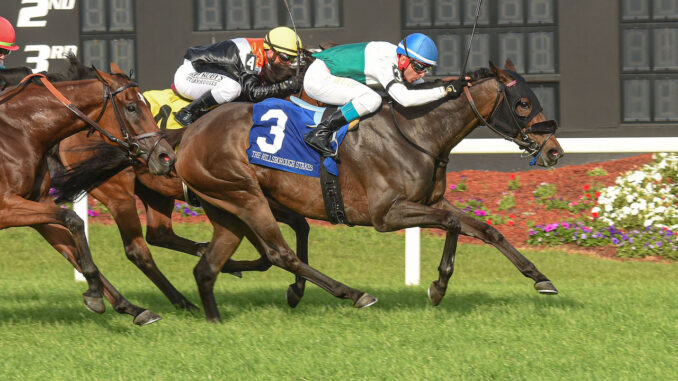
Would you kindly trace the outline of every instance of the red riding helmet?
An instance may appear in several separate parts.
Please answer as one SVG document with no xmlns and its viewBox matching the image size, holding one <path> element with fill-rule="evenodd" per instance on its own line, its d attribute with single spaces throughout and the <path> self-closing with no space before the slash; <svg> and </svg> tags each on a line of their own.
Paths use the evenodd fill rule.
<svg viewBox="0 0 678 381">
<path fill-rule="evenodd" d="M 18 50 L 19 46 L 15 44 L 15 32 L 13 27 L 9 21 L 3 17 L 0 16 L 0 49 L 4 49 L 12 51 Z"/>
</svg>

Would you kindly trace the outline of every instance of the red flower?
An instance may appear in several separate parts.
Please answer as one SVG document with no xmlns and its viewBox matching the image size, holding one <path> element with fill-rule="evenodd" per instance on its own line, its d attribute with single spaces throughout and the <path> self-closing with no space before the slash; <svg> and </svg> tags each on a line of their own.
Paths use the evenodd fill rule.
<svg viewBox="0 0 678 381">
<path fill-rule="evenodd" d="M 599 217 L 599 214 L 596 212 L 592 212 L 591 214 L 594 219 Z"/>
<path fill-rule="evenodd" d="M 595 195 L 596 199 L 600 197 L 601 193 L 600 191 L 596 192 L 595 191 Z"/>
<path fill-rule="evenodd" d="M 591 199 L 591 194 L 587 193 L 586 195 L 585 193 L 585 197 L 589 199 Z"/>
<path fill-rule="evenodd" d="M 591 185 L 587 184 L 585 185 L 584 185 L 583 189 L 585 190 L 583 191 L 588 191 L 590 190 L 590 186 Z"/>
<path fill-rule="evenodd" d="M 512 213 L 507 216 L 511 219 L 515 219 L 516 217 L 516 215 Z"/>
<path fill-rule="evenodd" d="M 515 180 L 516 176 L 515 174 L 511 174 L 510 176 L 510 180 Z"/>
<path fill-rule="evenodd" d="M 485 222 L 490 225 L 493 225 L 493 223 L 491 219 L 487 219 Z"/>
<path fill-rule="evenodd" d="M 507 223 L 507 225 L 512 226 L 514 226 L 515 222 L 512 220 L 508 220 Z"/>
</svg>

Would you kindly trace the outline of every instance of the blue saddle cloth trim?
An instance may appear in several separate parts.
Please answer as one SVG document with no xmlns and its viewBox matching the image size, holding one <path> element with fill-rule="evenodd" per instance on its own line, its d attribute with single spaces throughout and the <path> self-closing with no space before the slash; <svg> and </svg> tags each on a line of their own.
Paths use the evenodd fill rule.
<svg viewBox="0 0 678 381">
<path fill-rule="evenodd" d="M 250 131 L 249 141 L 250 145 L 247 151 L 248 157 L 251 163 L 294 173 L 315 177 L 319 177 L 320 154 L 305 144 L 303 137 L 314 129 L 308 126 L 315 126 L 314 117 L 315 111 L 304 109 L 288 101 L 275 98 L 269 98 L 253 106 L 253 125 Z M 338 129 L 331 143 L 335 150 L 343 140 L 348 130 L 348 124 Z M 331 174 L 338 176 L 338 167 L 336 161 L 331 158 L 325 158 L 322 163 Z"/>
<path fill-rule="evenodd" d="M 313 119 L 314 121 L 314 125 L 318 124 L 322 121 L 322 117 L 326 109 L 326 107 L 312 105 L 303 100 L 299 98 L 294 96 L 290 96 L 290 100 L 295 104 L 307 110 L 314 111 Z"/>
</svg>

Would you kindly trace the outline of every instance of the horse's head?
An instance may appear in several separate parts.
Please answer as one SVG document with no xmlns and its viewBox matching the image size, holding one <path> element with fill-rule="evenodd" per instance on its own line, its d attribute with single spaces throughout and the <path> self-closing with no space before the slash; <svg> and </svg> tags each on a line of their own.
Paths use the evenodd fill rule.
<svg viewBox="0 0 678 381">
<path fill-rule="evenodd" d="M 293 65 L 286 65 L 274 62 L 269 62 L 262 67 L 261 75 L 264 81 L 269 84 L 281 82 L 297 74 L 297 70 L 302 76 L 310 64 L 314 59 L 311 51 L 304 49 L 300 49 L 299 55 Z"/>
<path fill-rule="evenodd" d="M 137 86 L 115 63 L 111 63 L 111 75 L 95 69 L 94 73 L 99 81 L 103 82 L 105 98 L 100 124 L 110 135 L 103 134 L 104 139 L 129 151 L 131 156 L 147 164 L 151 173 L 160 175 L 169 173 L 176 159 L 175 154 L 172 148 L 163 137 L 154 120 L 149 107 Z M 111 100 L 112 112 L 105 112 L 105 103 Z"/>
<path fill-rule="evenodd" d="M 537 164 L 541 166 L 553 166 L 564 155 L 563 151 L 554 134 L 558 124 L 553 120 L 547 120 L 538 99 L 525 80 L 518 74 L 512 62 L 507 59 L 504 71 L 490 62 L 490 69 L 501 84 L 499 85 L 503 96 L 500 104 L 488 120 L 495 128 L 515 141 L 529 155 L 534 157 Z"/>
</svg>

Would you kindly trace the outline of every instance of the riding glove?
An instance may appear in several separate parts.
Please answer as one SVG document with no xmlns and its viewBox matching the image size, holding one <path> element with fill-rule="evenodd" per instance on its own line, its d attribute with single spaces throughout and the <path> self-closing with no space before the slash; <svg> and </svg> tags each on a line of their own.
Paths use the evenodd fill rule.
<svg viewBox="0 0 678 381">
<path fill-rule="evenodd" d="M 446 82 L 445 89 L 446 95 L 452 99 L 458 98 L 462 94 L 464 86 L 470 86 L 470 81 L 463 79 L 457 79 Z"/>
<path fill-rule="evenodd" d="M 269 85 L 261 85 L 257 76 L 248 76 L 242 80 L 241 86 L 242 90 L 241 94 L 248 100 L 254 102 L 258 102 L 271 97 L 283 97 L 301 89 L 303 82 L 303 75 L 289 77 L 287 80 Z"/>
</svg>

